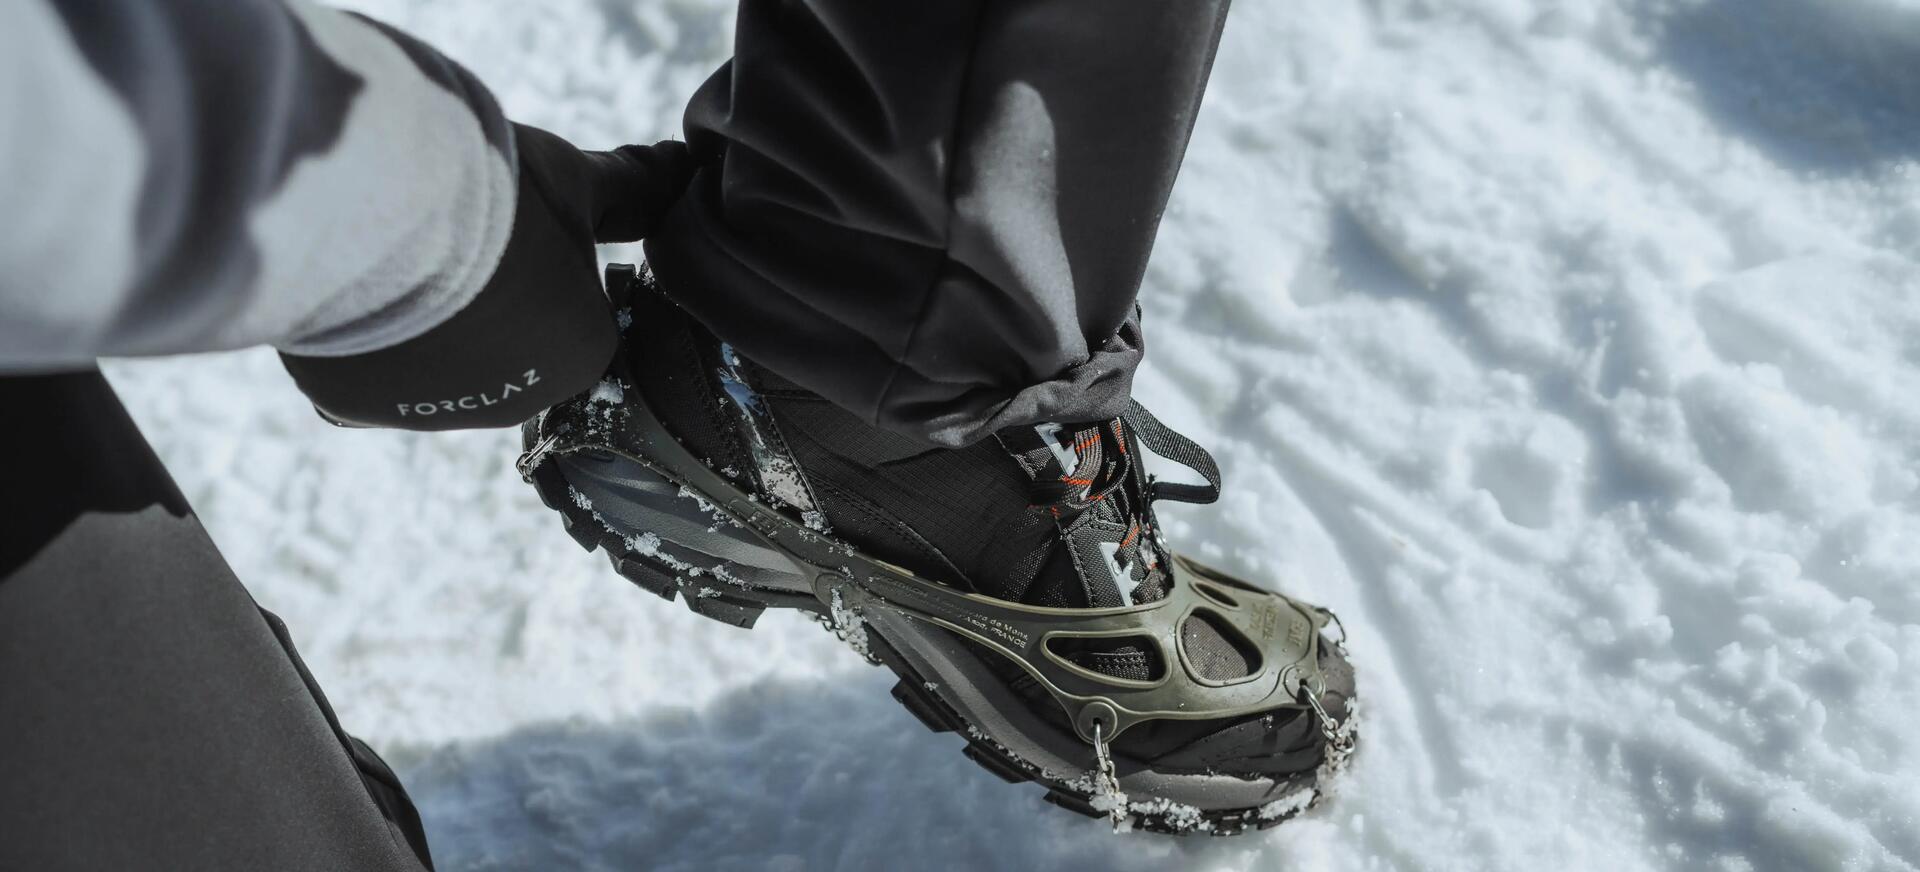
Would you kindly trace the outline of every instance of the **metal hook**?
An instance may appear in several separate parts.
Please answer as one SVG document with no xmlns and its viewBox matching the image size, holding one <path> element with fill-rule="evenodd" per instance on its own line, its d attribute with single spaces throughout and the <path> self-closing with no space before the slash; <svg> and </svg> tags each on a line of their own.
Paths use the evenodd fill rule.
<svg viewBox="0 0 1920 872">
<path fill-rule="evenodd" d="M 534 446 L 522 454 L 516 461 L 516 469 L 525 483 L 532 483 L 532 472 L 547 451 L 551 448 L 558 438 L 558 431 L 547 435 Z"/>
</svg>

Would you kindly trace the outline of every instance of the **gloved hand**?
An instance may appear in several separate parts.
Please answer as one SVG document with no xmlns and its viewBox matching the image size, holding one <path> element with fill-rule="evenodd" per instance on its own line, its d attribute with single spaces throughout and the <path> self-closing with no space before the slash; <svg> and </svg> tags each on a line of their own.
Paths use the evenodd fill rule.
<svg viewBox="0 0 1920 872">
<path fill-rule="evenodd" d="M 594 243 L 631 242 L 647 236 L 685 188 L 695 166 L 683 143 L 670 141 L 650 146 L 626 146 L 611 152 L 585 152 L 547 131 L 515 124 L 519 169 L 518 201 L 511 238 L 491 279 L 464 309 L 422 335 L 382 350 L 342 357 L 281 356 L 286 368 L 323 416 L 339 424 L 429 430 L 511 426 L 586 388 L 603 374 L 619 339 L 600 281 Z"/>
<path fill-rule="evenodd" d="M 522 172 L 523 197 L 529 178 L 543 189 L 550 210 L 574 224 L 571 230 L 588 232 L 592 243 L 634 242 L 647 236 L 686 187 L 696 166 L 683 141 L 664 141 L 651 146 L 627 145 L 610 152 L 582 151 L 555 134 L 526 125 L 513 124 Z"/>
</svg>

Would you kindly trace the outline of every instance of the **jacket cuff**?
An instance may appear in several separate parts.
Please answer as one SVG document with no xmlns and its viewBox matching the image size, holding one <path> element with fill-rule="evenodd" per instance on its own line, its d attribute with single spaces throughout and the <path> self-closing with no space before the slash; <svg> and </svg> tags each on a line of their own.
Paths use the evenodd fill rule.
<svg viewBox="0 0 1920 872">
<path fill-rule="evenodd" d="M 500 263 L 484 288 L 465 308 L 424 334 L 385 349 L 338 358 L 280 354 L 287 371 L 324 417 L 340 425 L 429 431 L 514 426 L 591 385 L 604 373 L 616 349 L 618 336 L 606 298 L 600 288 L 593 245 L 585 228 L 566 227 L 530 173 L 522 171 L 513 233 Z"/>
</svg>

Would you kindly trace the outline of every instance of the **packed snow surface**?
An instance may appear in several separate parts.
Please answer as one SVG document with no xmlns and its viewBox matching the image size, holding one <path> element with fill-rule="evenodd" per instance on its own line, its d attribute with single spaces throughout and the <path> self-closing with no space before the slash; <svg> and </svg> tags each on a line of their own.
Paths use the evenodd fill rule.
<svg viewBox="0 0 1920 872">
<path fill-rule="evenodd" d="M 1920 868 L 1920 112 L 1920 4 L 1909 0 L 1368 0 L 1288 3 L 1240 1 L 1143 292 L 1152 347 L 1138 396 L 1217 454 L 1230 484 L 1217 507 L 1166 509 L 1177 546 L 1336 609 L 1350 630 L 1368 717 L 1350 776 L 1331 801 L 1273 832 L 1230 840 L 1118 836 L 998 780 L 960 756 L 961 738 L 928 733 L 886 694 L 891 681 L 810 621 L 775 613 L 745 633 L 658 601 L 579 550 L 513 472 L 514 434 L 338 432 L 315 418 L 267 352 L 111 365 L 110 373 L 240 574 L 288 622 L 347 725 L 392 755 L 424 809 L 441 869 L 874 869 L 1891 870 Z M 355 5 L 421 35 L 475 69 L 516 117 L 600 146 L 676 136 L 683 99 L 728 54 L 733 4 L 703 0 L 360 2 Z"/>
</svg>

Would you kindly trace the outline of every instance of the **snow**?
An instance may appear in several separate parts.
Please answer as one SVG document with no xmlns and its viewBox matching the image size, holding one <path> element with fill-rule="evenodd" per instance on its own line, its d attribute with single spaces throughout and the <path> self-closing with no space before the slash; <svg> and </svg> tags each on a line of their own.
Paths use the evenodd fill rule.
<svg viewBox="0 0 1920 872">
<path fill-rule="evenodd" d="M 613 406 L 619 405 L 624 400 L 624 388 L 616 378 L 604 378 L 594 386 L 590 394 L 590 401 L 596 403 L 603 403 Z"/>
<path fill-rule="evenodd" d="M 1214 450 L 1229 480 L 1220 505 L 1166 508 L 1170 543 L 1336 609 L 1350 631 L 1368 716 L 1361 747 L 1336 797 L 1272 832 L 1229 840 L 1115 836 L 962 759 L 958 737 L 929 734 L 886 694 L 890 681 L 807 620 L 771 613 L 746 634 L 635 589 L 574 545 L 513 472 L 514 434 L 338 432 L 316 419 L 266 352 L 110 365 L 109 372 L 243 579 L 286 620 L 347 725 L 392 755 L 424 810 L 443 869 L 1005 868 L 1399 870 L 1903 870 L 1920 860 L 1920 382 L 1920 4 L 1907 0 L 1374 0 L 1351 3 L 1238 3 L 1142 296 L 1153 346 L 1137 394 L 1165 420 Z M 420 2 L 356 2 L 469 63 L 516 117 L 599 146 L 675 135 L 682 101 L 727 52 L 733 4 L 707 0 Z"/>
<path fill-rule="evenodd" d="M 845 603 L 841 589 L 835 588 L 831 593 L 830 609 L 822 622 L 862 660 L 878 664 L 879 660 L 869 647 L 868 632 L 865 620 L 857 608 Z"/>
</svg>

